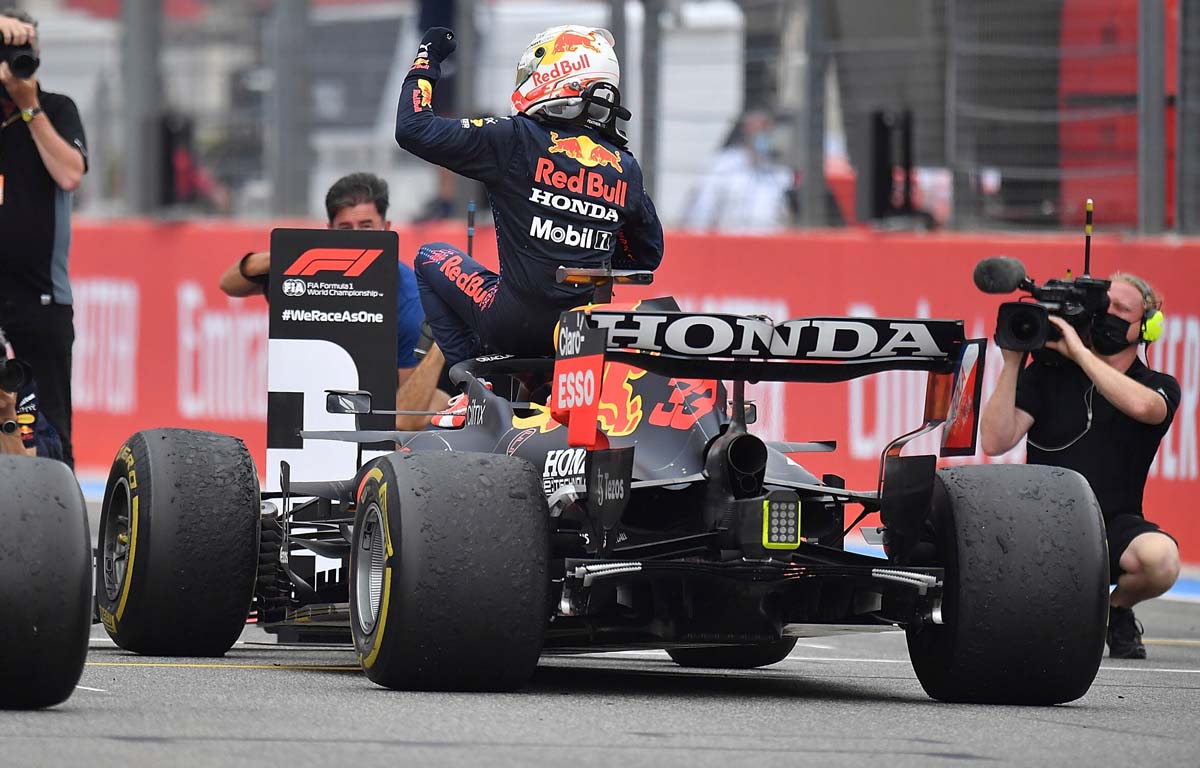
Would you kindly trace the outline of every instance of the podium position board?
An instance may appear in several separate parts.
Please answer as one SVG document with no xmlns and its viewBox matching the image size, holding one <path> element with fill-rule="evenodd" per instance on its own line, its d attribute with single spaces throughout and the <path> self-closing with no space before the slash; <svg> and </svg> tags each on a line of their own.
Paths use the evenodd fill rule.
<svg viewBox="0 0 1200 768">
<path fill-rule="evenodd" d="M 397 375 L 397 303 L 398 237 L 394 232 L 305 229 L 277 229 L 272 231 L 271 244 L 266 490 L 279 490 L 279 461 L 288 460 L 295 480 L 327 480 L 352 478 L 356 469 L 357 446 L 349 443 L 300 439 L 299 430 L 355 430 L 355 416 L 325 412 L 325 391 L 329 389 L 367 390 L 372 393 L 374 409 L 394 410 Z M 386 415 L 360 415 L 357 427 L 364 429 L 393 429 L 394 417 Z"/>
</svg>

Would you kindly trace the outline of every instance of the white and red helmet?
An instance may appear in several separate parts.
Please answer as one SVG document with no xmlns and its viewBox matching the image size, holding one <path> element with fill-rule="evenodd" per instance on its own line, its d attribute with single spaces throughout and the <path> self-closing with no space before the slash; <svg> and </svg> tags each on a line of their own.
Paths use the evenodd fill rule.
<svg viewBox="0 0 1200 768">
<path fill-rule="evenodd" d="M 586 106 L 588 113 L 586 117 L 599 123 L 609 123 L 608 111 L 594 103 L 588 106 L 585 94 L 600 92 L 601 97 L 613 100 L 619 96 L 620 71 L 612 33 L 602 28 L 568 25 L 549 28 L 536 35 L 522 56 L 517 69 L 515 89 L 511 98 L 515 113 L 565 120 L 574 120 L 583 116 Z M 599 84 L 609 84 L 612 89 L 604 89 Z"/>
</svg>

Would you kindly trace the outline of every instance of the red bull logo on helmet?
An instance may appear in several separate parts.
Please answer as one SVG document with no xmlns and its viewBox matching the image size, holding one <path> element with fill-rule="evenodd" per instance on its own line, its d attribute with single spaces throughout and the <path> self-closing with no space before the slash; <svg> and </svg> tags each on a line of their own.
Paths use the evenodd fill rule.
<svg viewBox="0 0 1200 768">
<path fill-rule="evenodd" d="M 597 42 L 597 35 L 594 31 L 584 35 L 572 32 L 563 32 L 556 37 L 551 47 L 551 54 L 559 54 L 575 51 L 582 47 L 597 53 L 603 52 Z"/>
<path fill-rule="evenodd" d="M 591 65 L 589 57 L 585 54 L 575 59 L 557 61 L 548 71 L 541 71 L 535 70 L 532 74 L 532 80 L 535 86 L 542 86 L 565 79 L 573 75 L 587 71 Z"/>
<path fill-rule="evenodd" d="M 585 135 L 560 138 L 556 131 L 549 134 L 553 142 L 548 149 L 551 154 L 563 154 L 587 167 L 606 166 L 614 168 L 618 173 L 623 173 L 619 154 L 604 146 L 596 143 L 589 137 Z"/>
</svg>

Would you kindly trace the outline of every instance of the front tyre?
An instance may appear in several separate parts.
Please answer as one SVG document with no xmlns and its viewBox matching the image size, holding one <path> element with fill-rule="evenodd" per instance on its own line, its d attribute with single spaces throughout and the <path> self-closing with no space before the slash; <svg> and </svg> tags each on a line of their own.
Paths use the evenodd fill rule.
<svg viewBox="0 0 1200 768">
<path fill-rule="evenodd" d="M 350 604 L 354 642 L 367 677 L 381 686 L 403 690 L 514 690 L 528 681 L 537 665 L 547 621 L 548 514 L 538 472 L 527 462 L 511 457 L 478 453 L 392 453 L 373 462 L 361 473 L 351 559 Z"/>
<path fill-rule="evenodd" d="M 945 570 L 943 625 L 925 624 L 906 629 L 911 660 L 921 685 L 931 697 L 942 701 L 1047 705 L 1071 701 L 1085 695 L 1099 668 L 1104 648 L 1109 586 L 1105 533 L 1099 505 L 1085 478 L 1071 470 L 1035 465 L 962 466 L 939 471 L 934 493 L 932 517 L 939 563 Z"/>
</svg>

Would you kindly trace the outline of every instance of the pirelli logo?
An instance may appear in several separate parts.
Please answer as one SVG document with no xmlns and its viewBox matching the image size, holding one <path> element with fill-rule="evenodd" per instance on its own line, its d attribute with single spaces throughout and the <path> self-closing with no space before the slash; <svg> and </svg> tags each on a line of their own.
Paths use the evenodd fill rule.
<svg viewBox="0 0 1200 768">
<path fill-rule="evenodd" d="M 384 252 L 379 249 L 315 248 L 303 252 L 297 260 L 285 270 L 284 274 L 288 276 L 311 276 L 323 272 L 335 272 L 348 277 L 358 277 Z"/>
</svg>

